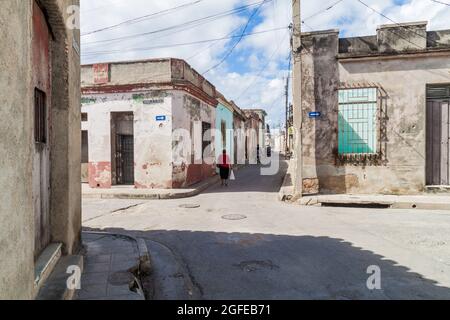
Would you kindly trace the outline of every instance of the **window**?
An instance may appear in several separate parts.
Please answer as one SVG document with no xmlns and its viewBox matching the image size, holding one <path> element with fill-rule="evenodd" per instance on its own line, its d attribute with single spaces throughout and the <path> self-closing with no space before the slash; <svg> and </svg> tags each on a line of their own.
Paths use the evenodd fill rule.
<svg viewBox="0 0 450 320">
<path fill-rule="evenodd" d="M 202 122 L 202 156 L 204 160 L 207 156 L 205 156 L 205 151 L 210 144 L 212 143 L 211 140 L 211 125 L 210 123 Z"/>
<path fill-rule="evenodd" d="M 88 137 L 88 131 L 84 131 L 83 129 L 82 134 L 82 140 L 81 159 L 81 163 L 84 164 L 89 163 L 89 158 L 88 153 L 89 155 Z"/>
<path fill-rule="evenodd" d="M 35 90 L 34 123 L 35 138 L 35 142 L 45 144 L 47 141 L 47 119 L 46 96 L 44 92 L 36 88 Z"/>
<path fill-rule="evenodd" d="M 222 143 L 222 149 L 225 149 L 227 146 L 227 136 L 226 127 L 226 123 L 225 121 L 221 121 L 221 127 Z M 220 151 L 222 151 L 221 149 Z"/>
<path fill-rule="evenodd" d="M 378 133 L 379 129 L 378 120 L 378 104 L 377 100 L 378 92 L 377 88 L 360 88 L 356 89 L 343 89 L 339 90 L 338 140 L 338 148 L 340 156 L 363 155 L 372 155 L 378 153 Z"/>
<path fill-rule="evenodd" d="M 81 113 L 81 121 L 83 122 L 87 122 L 88 120 L 88 114 L 86 113 Z"/>
</svg>

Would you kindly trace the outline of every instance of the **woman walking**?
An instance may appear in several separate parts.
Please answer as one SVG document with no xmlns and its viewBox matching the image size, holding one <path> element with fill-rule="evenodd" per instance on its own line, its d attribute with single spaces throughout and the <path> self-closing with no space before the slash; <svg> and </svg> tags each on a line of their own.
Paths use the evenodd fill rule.
<svg viewBox="0 0 450 320">
<path fill-rule="evenodd" d="M 228 182 L 232 168 L 231 162 L 226 150 L 223 150 L 222 155 L 219 156 L 218 161 L 217 161 L 220 173 L 221 181 L 221 185 L 224 186 L 228 186 Z"/>
</svg>

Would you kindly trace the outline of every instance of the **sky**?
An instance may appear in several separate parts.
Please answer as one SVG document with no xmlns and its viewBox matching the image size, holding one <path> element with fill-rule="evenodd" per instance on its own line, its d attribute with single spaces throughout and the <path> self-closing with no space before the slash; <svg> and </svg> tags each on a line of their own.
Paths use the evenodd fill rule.
<svg viewBox="0 0 450 320">
<path fill-rule="evenodd" d="M 81 0 L 81 30 L 82 64 L 91 63 L 169 57 L 185 59 L 195 70 L 202 74 L 229 100 L 233 100 L 242 108 L 261 108 L 267 110 L 269 123 L 273 128 L 284 125 L 285 100 L 284 91 L 286 79 L 289 74 L 289 25 L 292 20 L 292 0 L 85 0 Z M 341 37 L 358 36 L 375 34 L 377 25 L 392 23 L 356 0 L 301 0 L 303 31 L 339 29 Z M 429 21 L 428 30 L 450 29 L 450 0 L 437 0 L 448 5 L 429 0 L 362 0 L 368 5 L 398 23 L 416 21 Z M 114 28 L 101 30 L 106 27 Z"/>
</svg>

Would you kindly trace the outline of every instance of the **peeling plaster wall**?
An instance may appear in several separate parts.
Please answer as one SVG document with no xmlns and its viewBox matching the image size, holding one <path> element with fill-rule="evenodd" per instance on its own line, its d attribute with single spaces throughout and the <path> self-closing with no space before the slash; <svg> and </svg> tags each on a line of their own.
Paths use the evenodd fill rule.
<svg viewBox="0 0 450 320">
<path fill-rule="evenodd" d="M 87 127 L 89 134 L 89 185 L 94 188 L 110 188 L 112 184 L 111 161 L 111 112 L 133 112 L 134 116 L 135 183 L 136 188 L 171 188 L 171 158 L 172 104 L 172 96 L 165 91 L 146 92 L 97 94 L 84 96 L 85 103 L 82 108 L 82 112 L 88 113 Z M 166 115 L 166 121 L 156 121 L 156 116 Z M 158 103 L 143 104 L 146 99 L 155 99 Z M 163 100 L 159 103 L 159 99 Z"/>
<path fill-rule="evenodd" d="M 360 183 L 349 191 L 404 194 L 421 192 L 425 186 L 426 132 L 425 128 L 426 104 L 426 84 L 450 83 L 450 53 L 445 57 L 429 57 L 405 59 L 396 59 L 383 61 L 345 62 L 340 64 L 340 80 L 345 84 L 366 83 L 376 83 L 387 92 L 387 138 L 386 151 L 387 161 L 385 165 L 381 166 L 362 168 L 350 166 L 346 167 L 346 174 L 355 175 Z"/>
<path fill-rule="evenodd" d="M 245 147 L 246 134 L 245 127 L 245 121 L 241 119 L 241 117 L 234 115 L 233 122 L 234 134 L 235 136 L 234 141 L 234 152 L 235 160 L 234 158 L 235 163 L 240 164 L 246 164 L 245 153 L 246 152 Z"/>
<path fill-rule="evenodd" d="M 382 194 L 415 194 L 423 191 L 425 184 L 425 147 L 426 84 L 450 83 L 450 52 L 434 55 L 423 55 L 376 57 L 364 59 L 337 59 L 339 43 L 337 32 L 332 31 L 305 35 L 302 40 L 305 48 L 302 53 L 302 98 L 303 124 L 302 133 L 303 155 L 303 169 L 305 193 L 327 193 Z M 337 91 L 340 86 L 359 87 L 374 83 L 385 92 L 383 102 L 386 113 L 386 138 L 383 142 L 383 159 L 379 164 L 365 165 L 338 164 L 336 160 L 337 148 L 337 120 L 338 104 Z M 319 111 L 323 114 L 318 120 L 309 119 L 307 113 L 311 111 Z M 389 39 L 390 43 L 401 46 L 403 42 L 396 42 Z"/>
<path fill-rule="evenodd" d="M 7 0 L 8 4 L 3 6 L 0 11 L 0 114 L 2 121 L 0 127 L 2 156 L 0 158 L 0 186 L 3 191 L 0 196 L 0 299 L 33 299 L 36 294 L 34 283 L 34 208 L 32 196 L 32 169 L 34 141 L 33 122 L 34 88 L 32 84 L 31 42 L 32 38 L 32 9 L 34 0 Z M 65 29 L 66 7 L 79 2 L 75 0 L 42 0 L 41 2 L 48 15 L 50 24 L 55 37 L 52 42 L 52 70 L 51 75 L 53 85 L 50 110 L 52 122 L 50 141 L 52 145 L 51 164 L 50 228 L 52 242 L 63 242 L 63 253 L 70 254 L 79 249 L 81 230 L 80 145 L 79 72 L 79 56 L 72 47 L 72 43 L 79 42 L 79 31 Z"/>
<path fill-rule="evenodd" d="M 34 214 L 32 202 L 32 155 L 31 148 L 33 115 L 30 106 L 33 100 L 32 91 L 28 84 L 31 83 L 31 25 L 32 1 L 15 0 L 9 1 L 8 5 L 0 10 L 0 105 L 0 114 L 2 121 L 0 128 L 1 139 L 0 146 L 2 153 L 0 160 L 0 185 L 3 191 L 0 196 L 0 299 L 32 299 L 34 272 Z"/>
<path fill-rule="evenodd" d="M 200 164 L 201 155 L 194 155 L 195 151 L 195 144 L 201 146 L 201 122 L 210 123 L 213 130 L 215 128 L 216 114 L 216 110 L 214 106 L 207 104 L 193 96 L 181 91 L 175 91 L 173 94 L 173 131 L 182 129 L 190 133 L 191 139 L 184 139 L 174 143 L 173 150 L 172 161 L 177 158 L 179 163 L 174 163 L 172 175 L 172 187 L 177 188 L 186 187 L 194 184 L 214 175 L 215 169 L 215 164 Z M 215 153 L 214 149 L 214 138 L 213 136 L 209 156 L 214 160 Z M 179 150 L 192 150 L 192 154 L 184 153 L 180 153 Z M 191 147 L 187 146 L 190 142 Z"/>
</svg>

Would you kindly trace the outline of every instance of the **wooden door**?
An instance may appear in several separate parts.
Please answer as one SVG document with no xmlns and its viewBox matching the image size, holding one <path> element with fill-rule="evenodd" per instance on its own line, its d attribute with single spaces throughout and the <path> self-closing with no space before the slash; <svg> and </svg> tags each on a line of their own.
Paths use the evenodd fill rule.
<svg viewBox="0 0 450 320">
<path fill-rule="evenodd" d="M 34 99 L 31 108 L 34 115 L 33 127 L 34 131 L 33 144 L 33 201 L 35 221 L 34 227 L 35 233 L 35 257 L 36 259 L 50 242 L 50 195 L 51 191 L 50 186 L 50 131 L 51 83 L 51 53 L 50 46 L 51 38 L 46 19 L 44 14 L 35 1 L 33 5 L 32 42 L 32 86 L 34 89 Z"/>
<path fill-rule="evenodd" d="M 449 145 L 449 130 L 450 100 L 429 100 L 427 104 L 427 109 L 426 120 L 427 124 L 426 151 L 426 184 L 434 186 L 442 185 L 449 186 L 450 175 L 449 154 L 450 150 Z"/>
</svg>

